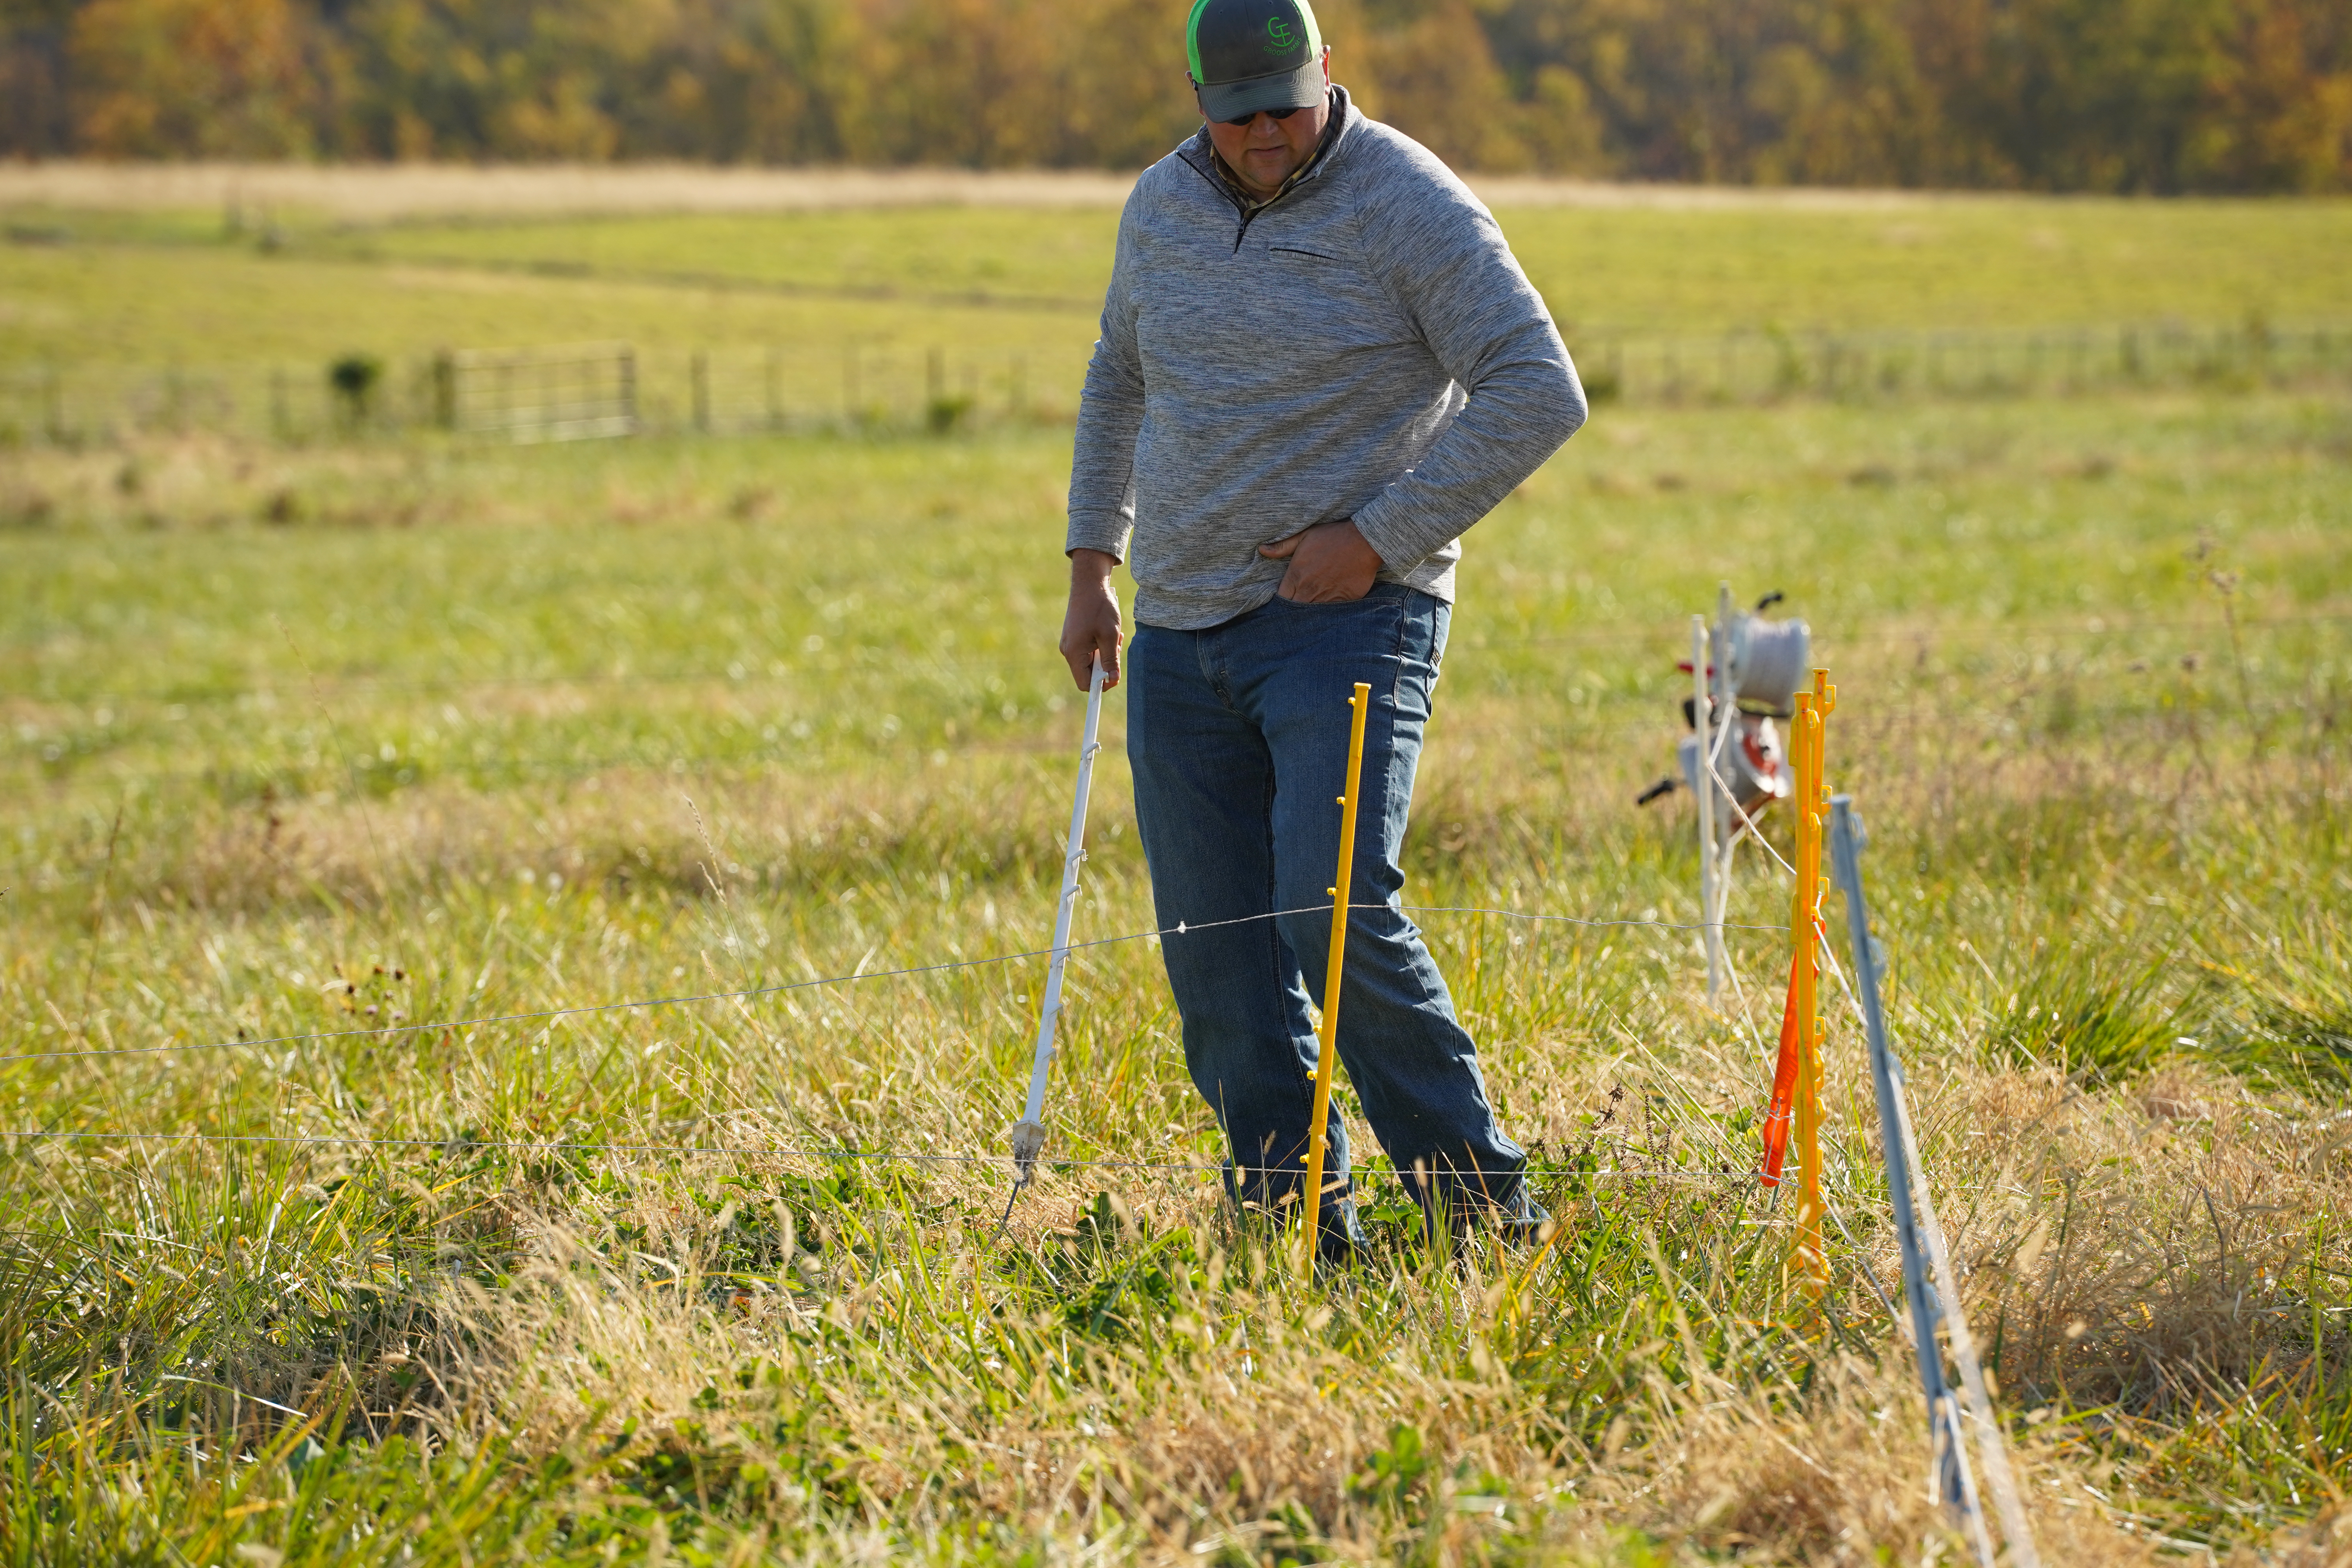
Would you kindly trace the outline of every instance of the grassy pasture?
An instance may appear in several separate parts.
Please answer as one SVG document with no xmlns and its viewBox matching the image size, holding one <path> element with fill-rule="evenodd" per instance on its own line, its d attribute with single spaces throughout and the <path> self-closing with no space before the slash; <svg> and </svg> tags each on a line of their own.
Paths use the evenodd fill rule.
<svg viewBox="0 0 2352 1568">
<path fill-rule="evenodd" d="M 2348 301 L 2335 258 L 2352 238 L 2352 204 L 2021 203 L 1971 198 L 1854 210 L 1498 205 L 1497 212 L 1527 268 L 1561 321 L 1587 329 L 1698 332 L 1763 327 L 1862 329 L 2064 326 L 2124 320 L 2340 314 Z M 889 290 L 915 299 L 1061 304 L 1092 321 L 1116 237 L 1116 212 L 1078 208 L 1049 214 L 973 208 L 955 216 L 952 245 L 940 244 L 936 211 L 709 216 L 580 223 L 401 223 L 321 242 L 388 260 L 575 268 L 617 277 L 690 274 L 758 286 L 856 293 Z"/>
<path fill-rule="evenodd" d="M 389 354 L 570 338 L 625 338 L 653 346 L 894 341 L 1084 354 L 1116 237 L 1116 206 L 1076 204 L 1045 208 L 890 206 L 770 213 L 654 213 L 587 218 L 400 216 L 374 221 L 291 209 L 274 218 L 267 240 L 252 223 L 230 232 L 215 209 L 8 208 L 13 244 L 0 249 L 0 356 L 31 362 L 314 359 L 351 348 Z M 1696 333 L 1766 328 L 1950 330 L 2093 326 L 2120 322 L 2339 320 L 2352 305 L 2338 261 L 2352 240 L 2352 202 L 2179 202 L 1958 197 L 1811 206 L 1769 201 L 1588 206 L 1509 184 L 1496 189 L 1498 216 L 1559 320 L 1579 331 Z"/>
<path fill-rule="evenodd" d="M 1034 949 L 1048 931 L 1078 710 L 1052 661 L 1066 431 L 1017 426 L 943 440 L 805 436 L 507 450 L 418 438 L 292 447 L 165 436 L 3 454 L 7 1056 L 248 1040 L 221 1048 L 5 1061 L 0 1533 L 12 1561 L 1199 1560 L 1874 1561 L 1963 1550 L 1920 1500 L 1926 1456 L 1901 1341 L 1869 1283 L 1894 1274 L 1856 1029 L 1832 1019 L 1833 1295 L 1814 1316 L 1781 1289 L 1779 1223 L 1746 1183 L 1784 947 L 1739 932 L 1738 1004 L 1709 1013 L 1688 932 L 1425 917 L 1512 1128 L 1536 1149 L 1562 1236 L 1544 1257 L 1429 1257 L 1373 1173 L 1378 1258 L 1350 1280 L 1306 1284 L 1223 1215 L 1200 1173 L 1059 1165 L 992 1241 L 1006 1181 L 993 1165 L 820 1161 L 783 1150 L 992 1152 L 1016 1113 L 1042 964 L 1030 961 L 646 1009 L 293 1042 L 276 1037 L 793 984 Z M 2340 395 L 2255 392 L 1955 405 L 1603 411 L 1474 536 L 1411 853 L 1416 902 L 1675 921 L 1694 906 L 1686 805 L 1629 804 L 1669 763 L 1685 620 L 1721 578 L 1788 592 L 1840 682 L 1832 768 L 1871 819 L 1870 876 L 1934 1178 L 2024 1463 L 2044 1554 L 2106 1563 L 2247 1544 L 2323 1562 L 2352 1446 L 2345 1102 L 2352 1070 L 2344 720 L 2352 658 L 2352 413 Z M 5 248 L 0 331 L 89 353 L 422 350 L 465 325 L 506 337 L 978 331 L 1075 368 L 1087 315 L 952 302 L 1001 256 L 1004 290 L 1075 289 L 1108 214 L 952 212 L 319 231 L 270 256 L 123 217 L 112 240 Z M 1083 954 L 1050 1109 L 1058 1156 L 1192 1165 L 1215 1157 L 1147 942 Z M 2324 235 L 2338 206 L 2127 207 L 2105 229 L 2078 204 L 1970 203 L 1867 219 L 2098 234 L 2168 222 L 2184 315 L 2289 309 L 2295 243 L 2232 251 L 2215 216 Z M 1806 257 L 1708 284 L 1688 231 L 1586 252 L 1597 297 L 1704 300 L 1722 322 L 1844 304 L 1822 214 L 1738 212 L 1723 253 Z M 1151 926 L 1117 746 L 1100 777 L 1081 938 Z M 1529 208 L 1533 272 L 1627 214 Z M 34 1129 L 419 1141 L 226 1144 L 25 1137 Z M 659 280 L 737 265 L 771 232 L 769 290 Z M 1785 921 L 1780 885 L 1750 859 L 1733 918 Z M 597 258 L 587 278 L 523 272 L 550 237 Z M 898 299 L 831 259 L 862 243 Z"/>
</svg>

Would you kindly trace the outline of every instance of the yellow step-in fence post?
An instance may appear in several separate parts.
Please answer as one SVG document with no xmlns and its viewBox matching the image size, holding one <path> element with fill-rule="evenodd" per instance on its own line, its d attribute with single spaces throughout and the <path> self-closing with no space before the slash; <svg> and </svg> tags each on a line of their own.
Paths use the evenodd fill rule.
<svg viewBox="0 0 2352 1568">
<path fill-rule="evenodd" d="M 1337 798 L 1342 809 L 1337 874 L 1331 892 L 1333 910 L 1312 1108 L 1307 1153 L 1303 1158 L 1307 1170 L 1301 1265 L 1311 1271 L 1319 1242 L 1319 1221 L 1328 1142 L 1327 1131 L 1331 1090 L 1336 1070 L 1336 1038 L 1351 889 L 1351 873 L 1370 689 L 1368 683 L 1358 682 L 1349 701 L 1353 711 L 1345 794 Z"/>
<path fill-rule="evenodd" d="M 1796 885 L 1791 906 L 1791 931 L 1797 948 L 1790 1010 L 1796 1021 L 1798 1070 L 1793 1106 L 1793 1131 L 1799 1166 L 1792 1271 L 1815 1298 L 1827 1289 L 1829 1273 L 1822 1245 L 1822 1223 L 1827 1210 L 1821 1192 L 1822 1098 L 1821 977 L 1825 931 L 1822 908 L 1827 887 L 1822 863 L 1830 795 L 1825 778 L 1825 720 L 1835 706 L 1835 690 L 1825 669 L 1816 668 L 1811 691 L 1798 693 L 1790 751 L 1796 768 Z"/>
</svg>

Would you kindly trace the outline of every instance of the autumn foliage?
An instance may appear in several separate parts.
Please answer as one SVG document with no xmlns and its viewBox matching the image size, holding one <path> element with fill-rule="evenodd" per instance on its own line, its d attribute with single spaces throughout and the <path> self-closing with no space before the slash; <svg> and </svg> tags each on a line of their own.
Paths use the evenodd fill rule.
<svg viewBox="0 0 2352 1568">
<path fill-rule="evenodd" d="M 0 0 L 0 156 L 553 159 L 678 158 L 735 163 L 1140 167 L 1193 123 L 1177 38 L 1185 0 Z M 1319 8 L 1339 76 L 1368 107 L 1466 169 L 1664 180 L 2155 192 L 2341 190 L 2352 185 L 2352 12 L 2339 0 L 1328 0 Z"/>
</svg>

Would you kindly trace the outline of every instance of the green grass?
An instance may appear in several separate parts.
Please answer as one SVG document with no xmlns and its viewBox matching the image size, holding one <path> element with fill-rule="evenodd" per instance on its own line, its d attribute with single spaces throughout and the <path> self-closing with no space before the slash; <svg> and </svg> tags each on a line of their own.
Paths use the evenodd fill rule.
<svg viewBox="0 0 2352 1568">
<path fill-rule="evenodd" d="M 1082 354 L 1091 336 L 1117 230 L 1114 210 L 959 207 L 516 222 L 334 224 L 289 215 L 278 250 L 264 253 L 252 235 L 224 236 L 214 215 L 20 212 L 17 227 L 69 242 L 0 247 L 0 356 L 30 361 L 320 359 L 348 347 L 389 353 L 562 339 L 625 338 L 660 347 L 866 341 Z M 1577 332 L 1691 333 L 1759 330 L 1984 330 L 2175 320 L 2199 324 L 2344 319 L 2352 305 L 2338 260 L 2352 238 L 2352 202 L 2170 202 L 1958 196 L 1844 211 L 1735 205 L 1720 210 L 1503 206 L 1498 214 L 1522 261 L 1562 322 Z"/>
<path fill-rule="evenodd" d="M 946 440 L 814 435 L 506 449 L 417 438 L 284 446 L 197 435 L 13 448 L 0 461 L 5 1054 L 134 1051 L 1 1062 L 0 1545 L 10 1562 L 1030 1561 L 1834 1561 L 1964 1551 L 1920 1498 L 1926 1455 L 1907 1351 L 1864 1275 L 1895 1273 L 1858 1033 L 1839 1004 L 1830 1060 L 1833 1289 L 1818 1315 L 1782 1286 L 1783 1222 L 1748 1184 L 1785 947 L 1740 931 L 1734 1005 L 1708 1011 L 1689 932 L 1425 918 L 1508 1125 L 1533 1148 L 1562 1232 L 1544 1254 L 1432 1257 L 1374 1165 L 1375 1258 L 1349 1279 L 1311 1283 L 1222 1211 L 1204 1175 L 1069 1163 L 1215 1158 L 1150 943 L 1082 953 L 1049 1108 L 1055 1158 L 1000 1239 L 1002 1167 L 811 1159 L 797 1149 L 992 1155 L 1018 1111 L 1043 966 L 1033 960 L 656 1007 L 294 1042 L 279 1037 L 761 987 L 1034 950 L 1049 930 L 1079 712 L 1053 657 L 1067 431 L 1012 423 Z M 1602 410 L 1593 425 L 1474 533 L 1409 854 L 1415 902 L 1678 921 L 1695 907 L 1687 805 L 1630 804 L 1670 763 L 1688 616 L 1727 577 L 1744 596 L 1785 589 L 1840 686 L 1830 765 L 1871 823 L 1867 871 L 1927 1156 L 2052 1558 L 2142 1562 L 2147 1537 L 2269 1548 L 2339 1502 L 2352 1425 L 2347 1246 L 2346 703 L 2352 656 L 2352 421 L 2340 395 L 2212 391 L 1990 403 Z M 352 331 L 410 350 L 466 279 L 520 335 L 696 290 L 470 268 L 415 272 L 414 316 L 379 311 L 413 274 L 305 250 L 267 258 L 197 244 L 8 249 L 10 323 L 134 319 L 226 342 L 274 283 L 322 313 L 275 342 L 319 353 L 340 279 Z M 1113 696 L 1077 935 L 1150 927 Z M 714 312 L 875 310 L 908 333 L 1040 311 L 710 293 Z M 1732 918 L 1784 921 L 1785 891 L 1748 858 Z M 216 324 L 174 315 L 157 279 L 221 287 Z M 604 235 L 615 273 L 658 260 L 659 225 Z M 314 1142 L 120 1142 L 121 1131 L 310 1137 Z"/>
<path fill-rule="evenodd" d="M 1093 316 L 931 305 L 913 310 L 896 301 L 779 294 L 623 279 L 549 277 L 522 270 L 377 265 L 299 252 L 271 256 L 228 246 L 96 245 L 0 248 L 7 296 L 23 302 L 0 320 L 0 353 L 16 363 L 241 363 L 275 359 L 320 362 L 349 348 L 405 357 L 443 346 L 484 347 L 618 338 L 663 347 L 743 342 L 946 342 L 960 348 L 1016 346 L 1086 352 Z"/>
<path fill-rule="evenodd" d="M 383 410 L 397 423 L 428 419 L 427 357 L 440 351 L 625 341 L 637 349 L 641 416 L 660 429 L 691 424 L 698 355 L 708 416 L 720 430 L 919 424 L 931 405 L 961 400 L 967 422 L 1066 420 L 1074 410 L 1116 236 L 1112 209 L 965 206 L 718 216 L 357 223 L 288 213 L 265 237 L 203 212 L 19 209 L 0 213 L 17 239 L 0 250 L 1 440 L 104 438 L 117 429 L 207 427 L 254 435 L 316 435 L 334 427 L 323 372 L 338 355 L 364 352 L 388 364 Z M 1840 395 L 1911 395 L 1924 381 L 2016 392 L 2071 382 L 2308 380 L 2312 359 L 2338 382 L 2351 300 L 2335 260 L 2352 236 L 2352 203 L 2177 203 L 1969 196 L 1830 209 L 1739 202 L 1719 208 L 1507 206 L 1498 215 L 1598 388 L 1644 401 L 1759 398 L 1838 380 Z M 1818 331 L 1881 339 L 1866 363 L 1830 357 Z M 2262 350 L 2265 332 L 2315 324 L 2336 335 L 2332 350 L 2300 332 Z M 2197 330 L 2195 342 L 2121 331 L 2154 322 Z M 2047 353 L 2022 333 L 2064 328 Z M 1906 336 L 1978 333 L 1956 346 Z"/>
<path fill-rule="evenodd" d="M 1969 329 L 2074 325 L 2125 320 L 2341 317 L 2352 301 L 2335 258 L 2352 238 L 2352 203 L 2177 203 L 1972 197 L 1864 210 L 1661 210 L 1501 205 L 1497 215 L 1527 269 L 1562 321 L 1587 330 L 1705 333 L 1778 324 L 1793 329 Z M 1084 209 L 1051 214 L 969 208 L 952 213 L 898 211 L 464 225 L 404 224 L 320 239 L 321 246 L 386 260 L 574 268 L 614 277 L 679 276 L 845 294 L 887 291 L 926 302 L 971 299 L 1059 305 L 1092 318 L 1111 261 L 1117 214 Z"/>
</svg>

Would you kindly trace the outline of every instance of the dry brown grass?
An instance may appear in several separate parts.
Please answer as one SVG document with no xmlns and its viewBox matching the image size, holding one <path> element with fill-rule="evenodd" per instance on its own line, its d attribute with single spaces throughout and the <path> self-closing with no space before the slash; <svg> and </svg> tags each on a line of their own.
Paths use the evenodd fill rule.
<svg viewBox="0 0 2352 1568">
<path fill-rule="evenodd" d="M 0 164 L 0 205 L 37 204 L 98 210 L 209 209 L 230 205 L 312 213 L 345 221 L 377 222 L 428 216 L 543 216 L 668 213 L 796 211 L 911 205 L 1117 206 L 1124 200 L 1132 178 L 1097 172 L 983 172 L 946 169 L 770 169 L 667 163 L 495 165 L 408 163 L 354 165 L 49 162 Z"/>
<path fill-rule="evenodd" d="M 207 209 L 229 205 L 311 213 L 348 222 L 375 222 L 433 216 L 572 216 L 638 214 L 820 211 L 863 207 L 977 205 L 1022 207 L 1118 206 L 1125 200 L 1133 176 L 1097 171 L 976 171 L 951 169 L 757 168 L 664 163 L 489 165 L 412 163 L 362 165 L 59 163 L 0 163 L 0 206 L 31 204 L 98 210 Z M 1473 186 L 1491 205 L 1685 211 L 1896 211 L 2010 199 L 1922 192 L 1673 185 L 1509 176 L 1476 177 Z"/>
<path fill-rule="evenodd" d="M 120 869 L 125 887 L 159 901 L 227 914 L 298 907 L 369 908 L 471 884 L 529 878 L 625 896 L 633 888 L 657 889 L 698 901 L 724 885 L 782 891 L 855 883 L 862 868 L 912 861 L 1021 882 L 1051 854 L 1049 758 L 1025 752 L 1000 758 L 965 757 L 954 785 L 937 789 L 897 773 L 834 775 L 817 789 L 784 773 L 716 778 L 655 768 L 609 768 L 549 785 L 485 793 L 457 783 L 433 783 L 369 801 L 343 792 L 288 800 L 264 793 L 243 805 L 206 810 L 178 842 L 156 842 Z M 1097 826 L 1105 839 L 1123 837 L 1132 822 L 1114 806 Z"/>
<path fill-rule="evenodd" d="M 792 1459 L 761 1434 L 818 1416 L 847 1459 L 838 1479 L 920 1530 L 948 1531 L 974 1516 L 1003 1521 L 1019 1535 L 1115 1542 L 1123 1559 L 1167 1563 L 1310 1546 L 1336 1561 L 1465 1560 L 1500 1549 L 1584 1562 L 1614 1557 L 1631 1531 L 1657 1542 L 1673 1556 L 1766 1563 L 1875 1563 L 1895 1542 L 1958 1561 L 1966 1550 L 1929 1498 L 1915 1389 L 1900 1369 L 1832 1355 L 1797 1405 L 1703 1376 L 1693 1385 L 1654 1370 L 1595 1443 L 1563 1442 L 1503 1361 L 1475 1340 L 1495 1326 L 1488 1276 L 1406 1287 L 1429 1320 L 1460 1319 L 1473 1342 L 1457 1362 L 1407 1321 L 1371 1328 L 1393 1344 L 1376 1363 L 1330 1349 L 1329 1310 L 1307 1312 L 1274 1280 L 1216 1259 L 1222 1300 L 1183 1300 L 1163 1342 L 1148 1349 L 1082 1345 L 1086 1403 L 1045 1372 L 994 1388 L 995 1351 L 968 1376 L 935 1359 L 920 1400 L 896 1392 L 886 1325 L 977 1289 L 968 1258 L 836 1280 L 834 1302 L 820 1311 L 769 1298 L 697 1305 L 691 1235 L 646 1244 L 679 1261 L 676 1285 L 604 1263 L 551 1230 L 523 1289 L 476 1305 L 474 1349 L 442 1373 L 469 1414 L 452 1429 L 530 1431 L 541 1447 L 634 1418 L 652 1449 L 696 1456 L 705 1484 L 722 1489 L 746 1472 L 790 1475 Z M 2064 1445 L 2034 1444 L 2021 1456 L 2047 1561 L 2122 1565 L 2151 1561 L 2152 1543 L 2082 1488 L 2106 1476 Z M 1444 1461 L 1414 1516 L 1402 1521 L 1366 1481 L 1404 1426 Z M 781 1529 L 826 1530 L 819 1499 L 779 1480 L 751 1509 Z M 1001 1331 L 1050 1353 L 1065 1325 L 1052 1313 Z M 755 1387 L 734 1388 L 744 1367 L 763 1369 Z"/>
<path fill-rule="evenodd" d="M 1180 1279 L 1158 1331 L 1142 1341 L 1074 1337 L 1065 1315 L 1006 1302 L 985 1237 L 991 1175 L 926 1175 L 907 1196 L 833 1223 L 865 1227 L 860 1247 L 835 1234 L 803 1297 L 710 1289 L 726 1226 L 654 1179 L 602 1210 L 514 1208 L 503 1224 L 520 1249 L 514 1290 L 460 1293 L 443 1308 L 431 1422 L 458 1442 L 517 1435 L 532 1452 L 599 1442 L 634 1418 L 640 1453 L 666 1454 L 748 1517 L 853 1557 L 887 1550 L 792 1476 L 811 1423 L 826 1433 L 843 1494 L 869 1497 L 897 1529 L 950 1532 L 975 1516 L 1003 1521 L 1019 1536 L 1116 1542 L 1119 1557 L 1166 1563 L 1313 1548 L 1339 1561 L 1465 1560 L 1502 1550 L 1585 1562 L 1617 1556 L 1632 1531 L 1676 1559 L 1869 1564 L 1892 1547 L 1958 1562 L 1965 1549 L 1929 1500 L 1916 1393 L 1900 1355 L 1865 1361 L 1816 1323 L 1818 1359 L 1803 1391 L 1707 1371 L 1708 1356 L 1675 1352 L 1687 1322 L 1630 1353 L 1613 1409 L 1556 1405 L 1540 1325 L 1567 1276 L 1513 1286 L 1518 1265 L 1474 1254 L 1459 1273 L 1398 1273 L 1328 1300 L 1265 1263 L 1198 1189 L 1141 1187 L 1129 1245 L 1181 1226 L 1217 1239 L 1200 1276 Z M 2352 1199 L 2352 1157 L 2314 1153 L 2308 1103 L 2264 1098 L 2219 1072 L 2178 1067 L 2106 1089 L 1969 1064 L 1968 1040 L 1930 1042 L 1916 1026 L 1923 1131 L 1978 1327 L 2028 1424 L 2021 1458 L 2046 1562 L 2147 1563 L 2165 1529 L 2115 1458 L 2117 1425 L 2219 1410 L 2263 1370 L 2340 1365 L 2341 1347 L 2313 1343 L 2309 1318 L 2284 1307 L 2319 1227 Z M 1567 1110 L 1601 1104 L 1611 1082 L 1654 1092 L 1659 1066 L 1640 1051 L 1534 1067 L 1533 1100 Z M 1057 1260 L 1089 1177 L 1052 1179 L 1015 1218 L 1013 1249 Z M 1402 1426 L 1443 1459 L 1401 1512 L 1366 1483 Z M 791 1087 L 778 1121 L 742 1120 L 733 1134 L 755 1145 L 831 1116 L 828 1089 Z M 1746 1092 L 1744 1067 L 1686 1055 L 1671 1070 L 1697 1099 Z M 2344 1531 L 2327 1519 L 2280 1544 L 2283 1562 L 2334 1564 Z M 1844 1279 L 1834 1305 L 1873 1342 L 1891 1333 L 1858 1278 Z M 1873 1137 L 1850 1120 L 1832 1140 L 1841 1173 L 1875 1161 Z M 1675 1195 L 1629 1198 L 1648 1235 L 1685 1225 Z M 1897 1264 L 1883 1236 L 1861 1261 L 1891 1284 Z M 625 1254 L 583 1238 L 583 1223 L 635 1236 Z M 1839 1175 L 1848 1223 L 1874 1229 L 1865 1201 Z M 1831 1077 L 1858 1098 L 1860 1062 L 1846 1049 Z M 1563 1209 L 1571 1237 L 1602 1211 Z M 2104 1412 L 2088 1425 L 2043 1416 L 2085 1407 Z M 800 1165 L 748 1174 L 761 1191 Z"/>
</svg>

